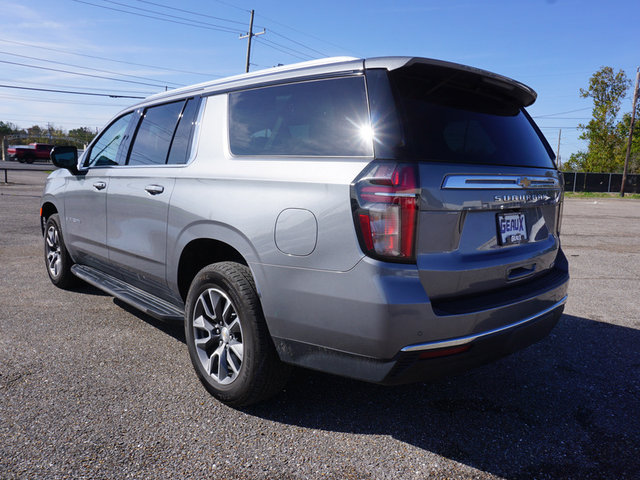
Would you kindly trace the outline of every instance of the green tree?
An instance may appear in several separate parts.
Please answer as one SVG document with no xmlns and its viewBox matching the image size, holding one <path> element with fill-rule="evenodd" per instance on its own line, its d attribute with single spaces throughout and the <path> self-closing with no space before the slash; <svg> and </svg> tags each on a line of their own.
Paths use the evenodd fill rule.
<svg viewBox="0 0 640 480">
<path fill-rule="evenodd" d="M 72 143 L 79 147 L 83 147 L 86 143 L 87 146 L 95 136 L 97 134 L 88 127 L 81 127 L 74 129 L 70 130 L 68 135 L 73 139 Z"/>
<path fill-rule="evenodd" d="M 629 173 L 640 173 L 640 123 L 638 119 L 638 107 L 636 107 L 636 120 L 634 126 L 629 162 Z M 623 164 L 625 158 L 629 132 L 631 119 L 631 112 L 624 114 L 622 121 L 618 123 L 618 132 L 623 141 L 620 147 L 619 155 Z"/>
<path fill-rule="evenodd" d="M 21 131 L 18 126 L 10 122 L 8 122 L 0 121 L 0 135 L 8 135 L 16 133 L 21 133 Z"/>
<path fill-rule="evenodd" d="M 622 69 L 616 73 L 611 67 L 605 66 L 592 75 L 587 89 L 580 89 L 580 96 L 584 98 L 591 98 L 593 102 L 592 118 L 587 125 L 578 125 L 582 132 L 579 138 L 588 141 L 588 148 L 586 152 L 580 152 L 572 155 L 567 163 L 567 167 L 577 170 L 588 172 L 617 172 L 622 171 L 624 159 L 624 150 L 625 136 L 622 131 L 618 117 L 622 101 L 631 83 Z"/>
</svg>

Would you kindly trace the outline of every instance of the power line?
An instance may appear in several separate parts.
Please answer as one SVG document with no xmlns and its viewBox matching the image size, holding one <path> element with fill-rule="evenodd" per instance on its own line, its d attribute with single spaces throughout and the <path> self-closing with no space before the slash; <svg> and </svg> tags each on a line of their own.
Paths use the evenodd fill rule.
<svg viewBox="0 0 640 480">
<path fill-rule="evenodd" d="M 170 10 L 181 12 L 202 17 L 210 18 L 240 25 L 246 25 L 246 22 L 239 21 L 210 15 L 200 12 L 178 8 L 146 0 L 136 0 L 138 2 L 156 6 Z M 329 56 L 328 54 L 321 52 L 298 41 L 269 29 L 269 32 L 273 34 L 318 54 L 322 56 Z M 218 2 L 228 6 L 235 7 L 237 6 L 223 2 Z M 112 3 L 118 3 L 111 0 L 103 0 Z M 237 8 L 241 11 L 247 11 L 241 8 Z M 158 13 L 157 11 L 152 13 Z"/>
<path fill-rule="evenodd" d="M 307 55 L 304 57 L 292 52 L 278 44 L 263 38 L 256 38 L 256 41 L 266 46 L 284 53 L 293 57 L 304 61 L 314 58 Z"/>
<path fill-rule="evenodd" d="M 240 30 L 232 30 L 227 27 L 221 26 L 215 26 L 211 24 L 202 25 L 198 25 L 195 21 L 189 20 L 186 22 L 144 14 L 121 9 L 92 3 L 82 0 L 72 0 L 72 1 L 96 7 L 142 17 L 154 19 L 176 24 L 178 24 L 209 30 L 219 31 L 227 33 L 233 33 L 240 34 Z M 169 15 L 158 12 L 156 14 L 168 16 Z"/>
<path fill-rule="evenodd" d="M 130 105 L 119 105 L 103 103 L 93 103 L 78 101 L 74 101 L 58 99 L 38 97 L 32 97 L 16 95 L 0 95 L 0 98 L 8 100 L 12 100 L 24 102 L 39 103 L 51 103 L 67 105 L 81 105 L 113 108 L 115 107 L 120 108 L 124 108 Z"/>
<path fill-rule="evenodd" d="M 276 32 L 271 29 L 270 28 L 269 32 L 275 35 L 283 38 L 291 42 L 303 47 L 320 55 L 324 57 L 327 57 L 331 55 L 321 52 L 302 43 L 292 39 L 286 36 Z"/>
<path fill-rule="evenodd" d="M 246 25 L 246 22 L 238 21 L 210 15 L 198 12 L 182 9 L 175 7 L 161 4 L 145 0 L 135 0 L 139 2 L 152 5 L 157 6 L 171 10 L 177 11 L 194 15 L 199 16 L 205 17 L 237 24 L 244 26 Z"/>
<path fill-rule="evenodd" d="M 60 85 L 58 84 L 54 85 L 47 83 L 32 82 L 20 79 L 20 84 L 32 85 L 37 87 L 46 88 L 61 88 L 72 89 L 81 88 L 84 90 L 88 90 L 100 92 L 110 92 L 115 95 L 138 94 L 142 95 L 146 97 L 153 94 L 154 92 L 143 91 L 133 90 L 117 90 L 101 88 L 89 87 L 85 86 L 79 87 L 76 85 L 71 86 L 69 85 Z M 0 82 L 14 82 L 14 79 L 0 78 Z"/>
<path fill-rule="evenodd" d="M 314 39 L 322 42 L 326 44 L 331 45 L 340 49 L 344 51 L 350 51 L 344 47 L 323 39 L 314 35 L 310 34 L 309 33 L 295 28 L 273 19 L 264 15 L 257 15 L 276 24 L 282 26 L 298 33 Z"/>
<path fill-rule="evenodd" d="M 538 126 L 538 128 L 543 129 L 561 129 L 559 128 L 566 129 L 577 129 L 581 127 L 577 126 L 573 125 L 575 126 Z"/>
<path fill-rule="evenodd" d="M 307 59 L 314 59 L 319 58 L 292 48 L 277 42 L 275 42 L 272 40 L 262 39 L 271 44 L 282 48 L 295 53 L 299 55 L 307 57 Z"/>
<path fill-rule="evenodd" d="M 24 90 L 33 91 L 40 91 L 56 93 L 60 93 L 80 95 L 94 96 L 114 98 L 142 99 L 146 97 L 134 96 L 119 95 L 111 94 L 104 94 L 88 92 L 72 91 L 61 90 L 53 89 L 35 88 L 31 87 L 24 87 L 1 84 L 0 83 L 0 87 L 4 88 Z"/>
<path fill-rule="evenodd" d="M 50 63 L 77 68 L 81 68 L 87 70 L 103 73 L 119 75 L 121 76 L 146 80 L 157 82 L 163 82 L 162 80 L 155 79 L 151 78 L 128 74 L 121 73 L 112 71 L 99 69 L 73 64 L 51 60 L 35 57 L 24 55 L 17 54 L 4 51 L 0 51 L 0 54 L 8 55 L 23 58 Z M 171 84 L 177 86 L 182 86 L 184 85 L 174 82 L 166 82 L 164 83 Z"/>
<path fill-rule="evenodd" d="M 164 85 L 153 84 L 129 80 L 121 79 L 110 77 L 103 76 L 65 70 L 46 67 L 39 66 L 7 61 L 3 60 L 0 60 L 0 64 L 1 63 L 20 66 L 44 70 L 65 73 L 69 74 L 89 77 L 109 80 L 127 83 L 163 88 L 167 87 Z"/>
<path fill-rule="evenodd" d="M 99 125 L 94 124 L 92 125 L 88 125 L 83 123 L 73 122 L 60 121 L 56 122 L 51 122 L 51 119 L 35 119 L 31 117 L 26 117 L 21 116 L 17 117 L 14 115 L 8 118 L 4 118 L 4 120 L 12 123 L 16 122 L 31 123 L 37 124 L 38 123 L 50 123 L 53 125 L 65 125 L 84 126 L 98 128 L 102 128 L 108 119 L 108 116 L 101 117 L 100 119 L 96 117 L 89 119 L 95 121 L 101 120 L 103 124 Z"/>
<path fill-rule="evenodd" d="M 196 72 L 184 70 L 137 63 L 119 60 L 98 56 L 74 52 L 62 49 L 57 49 L 34 44 L 3 39 L 0 39 L 0 42 L 8 43 L 25 46 L 51 51 L 72 55 L 83 57 L 96 59 L 118 63 L 155 69 L 158 70 L 167 71 L 197 75 L 212 77 L 222 77 L 219 75 L 200 72 Z"/>
<path fill-rule="evenodd" d="M 134 10 L 136 10 L 150 13 L 176 19 L 183 20 L 197 24 L 211 26 L 223 29 L 227 29 L 230 34 L 236 32 L 229 27 L 222 25 L 211 24 L 211 23 L 201 21 L 164 13 L 153 10 L 133 6 L 125 4 L 112 0 L 102 0 L 102 1 Z"/>
<path fill-rule="evenodd" d="M 590 117 L 560 117 L 556 116 L 552 117 L 544 116 L 533 116 L 531 117 L 535 119 L 550 120 L 562 119 L 565 120 L 569 119 L 572 120 L 589 120 L 592 118 Z"/>
<path fill-rule="evenodd" d="M 551 117 L 564 114 L 573 113 L 581 111 L 589 110 L 593 107 L 586 107 L 584 108 L 583 108 L 567 111 L 560 112 L 549 114 L 540 115 L 534 118 L 540 118 Z"/>
<path fill-rule="evenodd" d="M 106 2 L 123 7 L 153 14 L 149 15 L 93 3 L 82 0 L 72 0 L 72 1 L 106 9 L 143 17 L 199 28 L 209 29 L 231 33 L 240 33 L 238 31 L 222 25 L 213 24 L 179 16 L 167 14 L 153 10 L 130 6 L 113 0 L 102 0 Z M 296 58 L 304 60 L 318 58 L 306 53 L 273 41 L 271 47 Z M 234 20 L 226 19 L 188 10 L 181 9 L 160 4 L 144 0 L 136 0 L 141 2 L 176 11 L 179 11 L 193 15 L 208 17 L 239 24 L 244 24 Z M 280 33 L 274 32 L 274 34 L 291 42 L 316 53 L 322 56 L 328 56 L 326 54 L 284 35 Z M 301 32 L 280 22 L 273 20 L 274 22 L 296 31 Z M 234 5 L 227 4 L 229 7 Z"/>
<path fill-rule="evenodd" d="M 250 10 L 249 10 L 239 7 L 236 5 L 226 2 L 222 0 L 213 0 L 216 1 L 218 3 L 228 6 L 247 13 L 250 13 Z"/>
</svg>

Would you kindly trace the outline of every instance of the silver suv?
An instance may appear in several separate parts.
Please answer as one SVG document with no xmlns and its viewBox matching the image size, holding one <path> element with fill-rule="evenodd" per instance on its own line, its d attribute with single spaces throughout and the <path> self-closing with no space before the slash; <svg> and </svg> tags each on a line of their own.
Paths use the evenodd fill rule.
<svg viewBox="0 0 640 480">
<path fill-rule="evenodd" d="M 59 169 L 49 176 L 42 199 L 41 217 L 47 270 L 53 284 L 65 288 L 78 278 L 159 319 L 184 319 L 186 342 L 193 365 L 204 386 L 221 401 L 237 406 L 255 403 L 282 389 L 291 364 L 381 384 L 399 384 L 459 372 L 525 347 L 547 335 L 561 316 L 567 293 L 568 267 L 559 239 L 562 210 L 562 178 L 555 165 L 553 152 L 524 108 L 535 101 L 535 91 L 509 78 L 466 66 L 424 58 L 390 57 L 366 59 L 336 58 L 256 72 L 157 94 L 122 112 L 95 139 L 79 160 L 73 147 L 56 147 L 50 156 Z"/>
</svg>

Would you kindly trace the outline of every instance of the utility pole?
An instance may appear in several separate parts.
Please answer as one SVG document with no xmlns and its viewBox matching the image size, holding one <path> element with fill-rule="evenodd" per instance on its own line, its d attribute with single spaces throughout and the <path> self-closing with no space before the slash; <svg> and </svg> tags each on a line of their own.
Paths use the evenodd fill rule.
<svg viewBox="0 0 640 480">
<path fill-rule="evenodd" d="M 620 194 L 621 197 L 624 197 L 625 189 L 626 177 L 627 179 L 628 166 L 633 135 L 635 119 L 636 106 L 638 99 L 638 95 L 640 79 L 640 66 L 637 69 L 634 92 L 632 110 L 630 124 L 629 136 L 627 146 L 621 187 Z"/>
<path fill-rule="evenodd" d="M 560 153 L 561 135 L 562 129 L 559 130 L 558 143 L 556 155 L 557 165 L 558 170 L 561 170 L 561 160 Z"/>
<path fill-rule="evenodd" d="M 260 35 L 266 33 L 266 29 L 262 29 L 264 31 L 253 34 L 253 30 L 254 10 L 251 10 L 250 25 L 248 34 L 239 36 L 239 40 L 240 39 L 248 38 L 246 61 L 246 67 L 245 72 L 248 73 L 250 65 L 251 43 L 252 37 Z"/>
</svg>

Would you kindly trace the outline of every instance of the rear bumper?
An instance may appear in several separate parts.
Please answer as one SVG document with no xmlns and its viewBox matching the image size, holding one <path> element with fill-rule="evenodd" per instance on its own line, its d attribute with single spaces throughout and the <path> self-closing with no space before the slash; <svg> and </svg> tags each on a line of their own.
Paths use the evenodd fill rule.
<svg viewBox="0 0 640 480">
<path fill-rule="evenodd" d="M 569 276 L 566 259 L 559 249 L 554 268 L 536 279 L 480 295 L 430 301 L 417 272 L 406 265 L 390 265 L 366 259 L 349 272 L 306 271 L 301 269 L 283 269 L 268 282 L 261 282 L 263 308 L 271 334 L 281 359 L 287 363 L 376 383 L 395 384 L 424 380 L 457 373 L 504 356 L 544 338 L 559 320 L 566 300 Z M 256 266 L 252 265 L 253 272 L 266 273 Z"/>
<path fill-rule="evenodd" d="M 394 385 L 430 380 L 461 373 L 478 366 L 491 362 L 524 348 L 546 337 L 560 319 L 564 308 L 565 297 L 562 301 L 532 317 L 495 331 L 486 332 L 470 337 L 463 337 L 436 342 L 408 346 L 404 348 L 391 360 L 383 360 L 350 354 L 334 350 L 283 339 L 276 339 L 276 346 L 280 352 L 286 352 L 284 361 L 308 368 L 379 384 Z"/>
<path fill-rule="evenodd" d="M 392 385 L 433 379 L 450 375 L 454 375 L 493 361 L 522 349 L 546 337 L 558 322 L 564 309 L 565 296 L 561 303 L 536 315 L 496 331 L 484 332 L 472 338 L 466 337 L 428 344 L 410 346 L 402 350 L 394 360 L 392 369 L 379 383 Z M 437 357 L 439 352 L 445 353 L 456 350 L 444 345 L 458 345 L 460 352 Z"/>
</svg>

